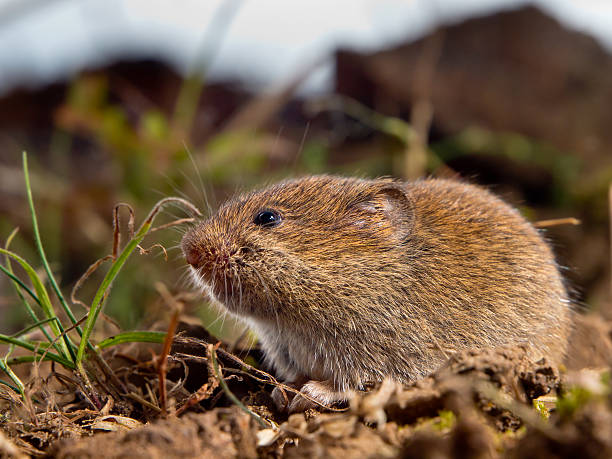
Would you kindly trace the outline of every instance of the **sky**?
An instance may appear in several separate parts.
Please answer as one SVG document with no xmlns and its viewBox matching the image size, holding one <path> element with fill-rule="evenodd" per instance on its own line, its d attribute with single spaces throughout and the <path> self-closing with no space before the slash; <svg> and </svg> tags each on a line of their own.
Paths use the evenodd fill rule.
<svg viewBox="0 0 612 459">
<path fill-rule="evenodd" d="M 183 73 L 203 62 L 207 63 L 207 74 L 210 79 L 235 78 L 254 88 L 275 87 L 317 62 L 323 62 L 303 86 L 302 92 L 326 91 L 331 76 L 333 51 L 339 47 L 365 51 L 378 49 L 421 36 L 438 24 L 452 22 L 502 9 L 515 8 L 526 2 L 518 0 L 192 0 L 0 0 L 0 92 L 17 85 L 31 86 L 68 77 L 83 68 L 100 65 L 120 57 L 149 55 L 162 57 Z M 533 2 L 571 28 L 590 33 L 612 52 L 612 0 L 537 0 Z"/>
</svg>

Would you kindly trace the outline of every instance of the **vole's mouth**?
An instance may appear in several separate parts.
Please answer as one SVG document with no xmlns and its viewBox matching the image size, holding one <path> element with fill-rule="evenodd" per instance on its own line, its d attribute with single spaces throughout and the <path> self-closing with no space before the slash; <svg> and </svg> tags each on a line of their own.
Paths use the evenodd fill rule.
<svg viewBox="0 0 612 459">
<path fill-rule="evenodd" d="M 191 267 L 192 277 L 199 288 L 213 300 L 225 306 L 230 311 L 236 314 L 243 315 L 248 314 L 247 300 L 247 296 L 239 279 L 231 276 L 224 272 L 219 271 L 215 272 L 209 272 Z"/>
</svg>

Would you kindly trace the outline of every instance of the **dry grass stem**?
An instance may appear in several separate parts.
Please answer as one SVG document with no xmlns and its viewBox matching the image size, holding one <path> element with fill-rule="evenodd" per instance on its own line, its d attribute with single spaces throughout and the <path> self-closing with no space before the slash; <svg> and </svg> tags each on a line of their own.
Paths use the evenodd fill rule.
<svg viewBox="0 0 612 459">
<path fill-rule="evenodd" d="M 159 393 L 162 416 L 167 416 L 167 403 L 166 378 L 168 358 L 176 331 L 180 314 L 183 308 L 183 304 L 175 299 L 163 283 L 159 282 L 155 284 L 157 290 L 166 303 L 173 311 L 164 342 L 161 354 L 158 359 L 157 369 L 159 382 Z"/>
<path fill-rule="evenodd" d="M 576 226 L 581 224 L 581 221 L 579 219 L 572 217 L 566 217 L 568 218 L 551 219 L 545 220 L 541 220 L 532 224 L 537 228 L 543 228 L 564 225 L 572 225 Z"/>
<path fill-rule="evenodd" d="M 105 257 L 101 258 L 89 266 L 85 273 L 78 279 L 73 288 L 71 292 L 71 300 L 73 304 L 77 304 L 83 307 L 88 311 L 90 307 L 80 300 L 76 298 L 76 293 L 82 286 L 87 279 L 98 269 L 100 265 L 107 261 L 116 259 L 116 255 L 106 255 Z"/>
<path fill-rule="evenodd" d="M 168 254 L 166 248 L 162 245 L 158 243 L 157 243 L 146 249 L 139 245 L 137 246 L 139 250 L 141 255 L 145 255 L 151 253 L 152 249 L 157 247 L 161 249 L 164 255 L 165 261 L 168 261 Z"/>
<path fill-rule="evenodd" d="M 206 349 L 207 354 L 206 361 L 208 372 L 208 381 L 201 386 L 196 392 L 192 394 L 176 412 L 177 416 L 185 412 L 186 410 L 202 401 L 207 399 L 212 395 L 219 385 L 219 380 L 215 376 L 215 371 L 212 364 L 211 353 L 210 347 L 207 344 Z"/>
<path fill-rule="evenodd" d="M 112 254 L 113 260 L 116 260 L 120 247 L 121 240 L 120 221 L 119 211 L 121 207 L 127 208 L 129 212 L 128 229 L 128 235 L 130 240 L 134 236 L 135 219 L 135 214 L 133 208 L 129 204 L 125 203 L 118 203 L 113 210 L 113 250 Z"/>
<path fill-rule="evenodd" d="M 181 218 L 165 224 L 160 225 L 156 227 L 150 229 L 149 232 L 150 233 L 161 230 L 180 225 L 194 222 L 197 220 L 194 218 Z"/>
</svg>

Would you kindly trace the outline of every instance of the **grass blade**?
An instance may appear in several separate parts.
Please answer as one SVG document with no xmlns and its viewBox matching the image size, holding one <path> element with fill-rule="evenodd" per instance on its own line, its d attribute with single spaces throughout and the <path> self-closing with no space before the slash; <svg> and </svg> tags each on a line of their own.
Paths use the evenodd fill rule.
<svg viewBox="0 0 612 459">
<path fill-rule="evenodd" d="M 39 300 L 37 296 L 33 293 L 29 287 L 22 282 L 19 278 L 15 276 L 11 269 L 7 268 L 0 264 L 0 270 L 5 274 L 20 288 L 27 292 L 35 301 L 38 305 L 42 307 L 42 305 Z M 33 317 L 31 314 L 32 319 L 38 320 L 36 317 L 34 312 L 32 310 Z M 28 306 L 29 308 L 29 303 Z"/>
<path fill-rule="evenodd" d="M 123 266 L 129 256 L 144 238 L 146 231 L 150 227 L 150 223 L 145 231 L 140 230 L 135 236 L 126 246 L 117 259 L 110 267 L 94 297 L 84 328 L 79 345 L 76 358 L 76 363 L 81 373 L 85 376 L 84 370 L 82 367 L 82 362 L 88 342 L 98 317 L 102 309 L 103 304 L 107 297 L 107 293 L 113 281 Z"/>
<path fill-rule="evenodd" d="M 33 352 L 41 356 L 45 355 L 48 360 L 52 360 L 69 369 L 75 370 L 76 368 L 75 364 L 67 358 L 61 355 L 48 351 L 48 343 L 40 342 L 31 342 L 5 335 L 0 334 L 0 342 L 8 344 L 12 344 Z M 41 360 L 39 359 L 35 361 Z"/>
<path fill-rule="evenodd" d="M 43 361 L 47 361 L 52 360 L 46 355 L 28 355 L 10 358 L 6 362 L 7 365 L 10 366 L 23 363 L 30 363 Z"/>
<path fill-rule="evenodd" d="M 46 319 L 37 321 L 37 322 L 18 332 L 10 336 L 14 337 L 18 337 L 22 336 L 26 334 L 32 330 L 40 327 L 41 330 L 44 330 L 44 327 L 41 326 L 43 325 L 53 321 L 57 321 L 56 317 Z M 44 335 L 48 336 L 46 333 Z"/>
<path fill-rule="evenodd" d="M 0 380 L 0 384 L 4 385 L 12 389 L 14 392 L 23 394 L 18 387 L 16 387 L 6 381 Z M 4 369 L 2 368 L 1 367 L 1 363 L 0 365 L 0 369 Z"/>
<path fill-rule="evenodd" d="M 15 290 L 20 300 L 33 321 L 36 323 L 40 322 L 36 314 L 22 293 L 21 289 L 25 290 L 36 302 L 40 306 L 42 305 L 35 294 L 18 278 L 14 274 L 10 260 L 10 256 L 6 255 L 6 267 L 0 265 L 0 270 L 12 279 Z M 9 247 L 19 228 L 15 228 L 8 237 L 4 248 L 9 251 Z M 40 325 L 40 330 L 51 343 L 53 340 L 44 327 Z"/>
<path fill-rule="evenodd" d="M 232 391 L 229 388 L 220 370 L 215 351 L 214 345 L 209 344 L 210 356 L 215 374 L 223 390 L 230 400 L 243 411 L 253 417 L 259 425 L 265 428 L 270 428 L 274 426 L 244 405 Z"/>
<path fill-rule="evenodd" d="M 124 343 L 132 342 L 163 343 L 167 332 L 143 331 L 134 331 L 130 332 L 121 333 L 105 339 L 96 345 L 98 348 L 102 349 Z"/>
<path fill-rule="evenodd" d="M 22 156 L 23 160 L 23 166 L 27 197 L 31 215 L 33 232 L 35 241 L 42 263 L 52 287 L 59 300 L 62 307 L 74 325 L 77 321 L 67 304 L 52 273 L 47 261 L 40 236 L 34 205 L 29 178 L 27 158 L 27 153 L 24 151 Z M 64 336 L 64 341 L 72 360 L 75 360 L 74 352 L 67 336 Z M 63 330 L 60 322 L 59 327 L 63 333 Z M 80 326 L 76 329 L 81 334 Z"/>
<path fill-rule="evenodd" d="M 48 294 L 42 282 L 32 267 L 22 258 L 16 254 L 5 249 L 0 248 L 0 253 L 4 254 L 12 258 L 20 264 L 30 279 L 35 290 L 46 318 L 57 318 Z M 66 335 L 64 335 L 64 340 L 60 341 L 59 345 L 62 349 L 57 349 L 59 353 L 66 357 L 70 356 L 73 353 L 68 351 L 72 346 L 72 344 Z M 64 331 L 58 319 L 49 324 L 55 336 L 60 336 Z"/>
<path fill-rule="evenodd" d="M 5 383 L 7 385 L 12 388 L 23 397 L 25 393 L 25 386 L 17 376 L 7 364 L 7 359 L 10 355 L 14 347 L 11 345 L 7 354 L 4 359 L 0 359 L 0 369 L 5 372 L 10 379 L 15 383 L 17 387 L 14 387 L 9 384 Z"/>
</svg>

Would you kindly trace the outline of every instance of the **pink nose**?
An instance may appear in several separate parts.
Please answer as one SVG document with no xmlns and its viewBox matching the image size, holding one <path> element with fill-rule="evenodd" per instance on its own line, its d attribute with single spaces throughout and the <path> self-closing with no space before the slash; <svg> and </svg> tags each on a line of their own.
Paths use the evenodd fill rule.
<svg viewBox="0 0 612 459">
<path fill-rule="evenodd" d="M 185 254 L 186 262 L 196 268 L 199 264 L 201 259 L 200 254 L 197 250 L 193 249 L 188 249 Z"/>
</svg>

